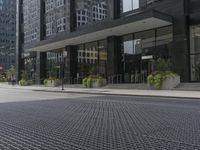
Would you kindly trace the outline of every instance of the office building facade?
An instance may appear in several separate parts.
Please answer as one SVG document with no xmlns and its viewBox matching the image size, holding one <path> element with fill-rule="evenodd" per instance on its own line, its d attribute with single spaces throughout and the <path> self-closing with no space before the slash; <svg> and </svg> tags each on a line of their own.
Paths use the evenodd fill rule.
<svg viewBox="0 0 200 150">
<path fill-rule="evenodd" d="M 14 0 L 0 0 L 0 65 L 1 69 L 8 69 L 12 64 L 13 66 L 15 65 L 15 61 L 16 41 L 16 1 Z"/>
<path fill-rule="evenodd" d="M 18 74 L 20 79 L 20 70 L 27 70 L 31 78 L 40 84 L 42 80 L 49 77 L 49 72 L 53 69 L 57 69 L 57 77 L 61 79 L 62 73 L 62 66 L 64 66 L 64 77 L 68 83 L 80 83 L 81 79 L 87 76 L 91 70 L 95 68 L 97 74 L 107 78 L 108 82 L 123 83 L 138 83 L 145 82 L 148 74 L 154 71 L 155 61 L 160 58 L 168 60 L 173 64 L 172 67 L 173 71 L 179 74 L 183 82 L 196 82 L 200 81 L 200 59 L 199 46 L 200 40 L 199 36 L 200 32 L 200 9 L 198 0 L 103 0 L 57 0 L 53 1 L 49 0 L 18 0 L 18 21 L 17 54 Z"/>
</svg>

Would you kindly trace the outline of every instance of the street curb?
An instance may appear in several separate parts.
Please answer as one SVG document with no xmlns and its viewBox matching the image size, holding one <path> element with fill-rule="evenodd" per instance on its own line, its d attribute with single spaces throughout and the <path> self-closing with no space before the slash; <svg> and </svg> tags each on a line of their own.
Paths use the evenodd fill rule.
<svg viewBox="0 0 200 150">
<path fill-rule="evenodd" d="M 109 93 L 91 92 L 93 93 L 88 92 L 84 92 L 70 91 L 54 90 L 37 89 L 26 89 L 14 87 L 10 88 L 11 87 L 0 87 L 0 88 L 9 89 L 24 90 L 29 90 L 39 92 L 48 92 L 61 93 L 65 93 L 80 94 L 91 94 L 96 95 L 107 96 L 105 95 L 112 96 L 125 96 L 132 97 L 130 96 L 135 97 L 144 97 L 159 98 L 166 98 L 177 99 L 181 99 L 185 100 L 187 99 L 200 100 L 200 98 L 194 97 L 184 97 L 174 96 L 170 96 L 154 95 L 145 95 L 129 94 L 118 94 L 114 93 L 116 94 Z"/>
<path fill-rule="evenodd" d="M 100 93 L 96 92 L 92 93 L 87 92 L 83 92 L 67 91 L 55 91 L 51 90 L 53 91 L 49 90 L 33 90 L 31 91 L 41 92 L 45 92 L 49 93 L 48 92 L 60 93 L 64 93 L 79 94 L 91 94 L 96 95 L 107 96 L 105 95 L 110 96 L 121 96 L 136 97 L 144 97 L 159 98 L 168 98 L 175 99 L 179 99 L 188 100 L 186 99 L 200 100 L 200 98 L 190 97 L 186 97 L 170 96 L 154 95 L 145 95 L 129 94 L 120 94 L 104 93 Z"/>
</svg>

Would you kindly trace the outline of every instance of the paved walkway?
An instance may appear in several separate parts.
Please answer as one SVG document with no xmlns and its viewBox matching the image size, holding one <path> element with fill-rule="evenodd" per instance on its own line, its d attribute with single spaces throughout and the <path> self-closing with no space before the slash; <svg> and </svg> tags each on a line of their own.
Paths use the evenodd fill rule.
<svg viewBox="0 0 200 150">
<path fill-rule="evenodd" d="M 17 85 L 15 86 L 4 84 L 0 83 L 0 88 L 10 88 L 28 90 L 38 91 L 51 92 L 62 92 L 70 93 L 87 94 L 91 94 L 108 95 L 112 95 L 131 96 L 151 96 L 162 97 L 166 97 L 185 98 L 191 98 L 200 99 L 200 92 L 198 91 L 187 91 L 163 90 L 134 90 L 126 89 L 128 90 L 122 89 L 96 89 L 78 88 L 65 88 L 65 90 L 63 91 L 61 89 L 61 87 L 53 87 L 35 86 L 30 86 L 22 87 Z"/>
</svg>

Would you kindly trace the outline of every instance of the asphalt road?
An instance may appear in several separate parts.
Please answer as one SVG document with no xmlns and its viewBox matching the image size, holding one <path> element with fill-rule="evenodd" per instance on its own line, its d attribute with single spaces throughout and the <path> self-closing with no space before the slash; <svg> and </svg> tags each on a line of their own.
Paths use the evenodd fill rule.
<svg viewBox="0 0 200 150">
<path fill-rule="evenodd" d="M 0 150 L 69 150 L 200 150 L 200 101 L 196 100 L 184 99 L 151 98 L 133 97 L 107 96 L 82 95 L 54 93 L 36 92 L 25 90 L 0 89 Z"/>
</svg>

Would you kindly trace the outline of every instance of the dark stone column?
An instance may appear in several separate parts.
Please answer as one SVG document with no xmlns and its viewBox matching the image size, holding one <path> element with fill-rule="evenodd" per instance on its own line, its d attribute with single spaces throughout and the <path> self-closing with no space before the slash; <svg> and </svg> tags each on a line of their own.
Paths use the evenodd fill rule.
<svg viewBox="0 0 200 150">
<path fill-rule="evenodd" d="M 183 4 L 182 9 L 178 15 L 177 13 L 175 17 L 174 15 L 173 30 L 173 43 L 172 56 L 173 70 L 181 76 L 181 81 L 184 82 L 189 82 L 190 80 L 190 46 L 189 27 L 189 21 L 187 5 L 186 3 Z M 185 2 L 187 1 L 183 1 Z"/>
<path fill-rule="evenodd" d="M 108 46 L 107 48 L 108 52 L 108 56 L 107 69 L 108 77 L 111 76 L 119 74 L 122 74 L 122 63 L 121 46 L 121 38 L 116 36 L 111 36 L 113 37 L 109 37 L 107 38 Z"/>
<path fill-rule="evenodd" d="M 174 31 L 172 55 L 173 70 L 180 75 L 181 75 L 181 80 L 185 82 L 188 82 L 190 77 L 189 78 L 190 73 L 189 58 L 189 40 L 188 31 L 189 29 L 186 24 L 186 20 L 184 18 L 183 21 L 180 25 L 174 24 Z"/>
<path fill-rule="evenodd" d="M 40 13 L 40 40 L 44 40 L 46 35 L 46 31 L 45 18 L 45 4 L 44 0 L 40 0 L 40 8 L 41 6 Z"/>
<path fill-rule="evenodd" d="M 147 0 L 140 0 L 139 3 L 140 10 L 141 9 L 143 9 L 147 7 Z"/>
<path fill-rule="evenodd" d="M 22 29 L 21 27 L 23 22 L 22 21 L 23 16 L 22 15 L 22 2 L 21 0 L 17 0 L 17 7 L 16 11 L 17 9 L 16 22 L 16 34 L 17 32 L 16 37 L 16 79 L 18 82 L 21 78 L 21 73 L 24 68 L 24 62 L 22 58 L 22 50 L 23 36 Z"/>
<path fill-rule="evenodd" d="M 73 80 L 72 79 L 76 78 L 77 74 L 77 46 L 66 46 L 67 55 L 65 59 L 65 78 L 68 84 L 73 83 Z"/>
<path fill-rule="evenodd" d="M 121 0 L 109 0 L 108 5 L 109 5 L 110 17 L 112 19 L 116 19 L 120 17 L 120 11 L 121 13 L 120 8 L 121 10 L 120 6 L 122 6 L 120 4 Z"/>
<path fill-rule="evenodd" d="M 42 84 L 42 82 L 46 77 L 46 58 L 47 60 L 46 56 L 46 52 L 37 52 L 36 61 L 36 84 Z"/>
<path fill-rule="evenodd" d="M 76 5 L 75 0 L 70 0 L 70 32 L 71 32 L 75 31 L 76 27 Z"/>
</svg>

